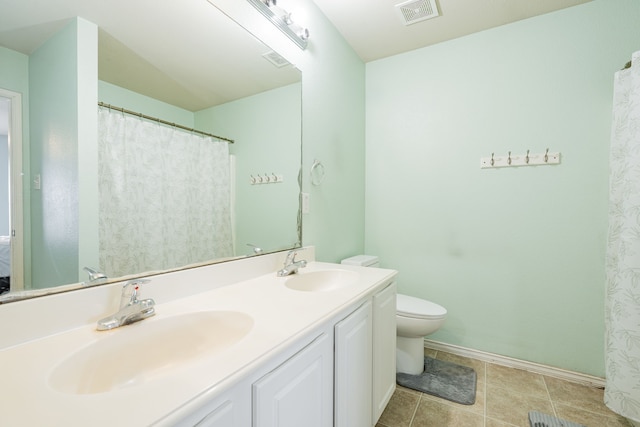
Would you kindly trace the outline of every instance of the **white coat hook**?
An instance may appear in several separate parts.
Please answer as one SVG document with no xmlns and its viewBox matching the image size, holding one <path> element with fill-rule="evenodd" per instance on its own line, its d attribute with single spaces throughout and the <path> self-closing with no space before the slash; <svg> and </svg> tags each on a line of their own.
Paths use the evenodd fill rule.
<svg viewBox="0 0 640 427">
<path fill-rule="evenodd" d="M 508 151 L 507 155 L 497 156 L 493 153 L 489 156 L 480 158 L 480 168 L 494 168 L 513 167 L 526 166 L 549 165 L 556 165 L 561 163 L 560 157 L 562 153 L 558 152 L 550 152 L 548 147 L 545 152 L 537 153 L 533 153 L 529 150 L 526 150 L 526 154 L 515 154 L 511 151 Z"/>
<path fill-rule="evenodd" d="M 280 183 L 284 182 L 284 176 L 276 173 L 259 173 L 256 175 L 250 174 L 250 179 L 249 181 L 251 185 L 268 184 Z"/>
</svg>

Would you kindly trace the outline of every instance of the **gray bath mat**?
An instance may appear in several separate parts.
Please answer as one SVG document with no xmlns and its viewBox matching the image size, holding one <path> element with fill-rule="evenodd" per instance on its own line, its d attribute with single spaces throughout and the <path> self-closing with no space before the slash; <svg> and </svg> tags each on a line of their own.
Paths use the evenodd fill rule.
<svg viewBox="0 0 640 427">
<path fill-rule="evenodd" d="M 439 360 L 429 357 L 425 357 L 425 371 L 419 375 L 414 375 L 403 373 L 397 373 L 397 383 L 402 386 L 416 390 L 455 402 L 467 405 L 471 405 L 475 403 L 476 386 L 477 378 L 476 372 L 471 368 L 445 361 Z"/>
<path fill-rule="evenodd" d="M 530 427 L 586 427 L 586 426 L 549 415 L 536 411 L 532 411 L 528 413 L 529 417 Z"/>
</svg>

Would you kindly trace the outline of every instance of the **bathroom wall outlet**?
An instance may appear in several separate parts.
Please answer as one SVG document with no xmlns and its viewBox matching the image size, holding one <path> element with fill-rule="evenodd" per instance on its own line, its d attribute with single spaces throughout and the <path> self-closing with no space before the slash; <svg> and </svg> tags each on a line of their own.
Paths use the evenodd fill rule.
<svg viewBox="0 0 640 427">
<path fill-rule="evenodd" d="M 310 213 L 310 197 L 309 193 L 303 193 L 305 192 L 301 193 L 302 201 L 302 214 L 306 214 Z"/>
</svg>

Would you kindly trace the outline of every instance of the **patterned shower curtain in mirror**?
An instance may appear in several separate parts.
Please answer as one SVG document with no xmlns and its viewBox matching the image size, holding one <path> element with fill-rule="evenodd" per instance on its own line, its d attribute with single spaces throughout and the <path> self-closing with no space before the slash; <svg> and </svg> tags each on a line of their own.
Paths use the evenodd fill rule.
<svg viewBox="0 0 640 427">
<path fill-rule="evenodd" d="M 606 377 L 605 402 L 609 408 L 631 420 L 640 421 L 640 51 L 633 55 L 631 68 L 616 72 L 614 80 L 613 124 L 610 151 L 610 185 L 608 245 L 606 257 L 605 336 L 605 363 Z"/>
<path fill-rule="evenodd" d="M 111 277 L 150 271 L 163 270 L 233 255 L 230 209 L 230 187 L 228 143 L 100 107 L 99 112 L 99 141 L 98 145 L 99 183 L 99 268 Z"/>
</svg>

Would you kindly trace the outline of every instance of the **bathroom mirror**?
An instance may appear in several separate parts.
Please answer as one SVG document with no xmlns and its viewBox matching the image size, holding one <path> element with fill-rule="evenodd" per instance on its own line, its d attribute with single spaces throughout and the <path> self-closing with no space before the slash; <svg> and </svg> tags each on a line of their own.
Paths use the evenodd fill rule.
<svg viewBox="0 0 640 427">
<path fill-rule="evenodd" d="M 80 17 L 83 26 L 96 25 L 98 33 L 98 92 L 95 109 L 99 101 L 235 140 L 228 148 L 233 159 L 232 214 L 234 252 L 229 256 L 196 262 L 201 265 L 300 247 L 299 185 L 298 178 L 301 165 L 301 73 L 206 0 L 129 2 L 122 0 L 99 1 L 51 0 L 0 0 L 0 58 L 25 55 L 24 63 L 33 66 L 32 56 Z M 86 255 L 78 246 L 66 254 L 48 239 L 53 234 L 61 235 L 63 230 L 47 230 L 47 214 L 40 209 L 41 200 L 46 198 L 45 185 L 50 185 L 49 190 L 61 194 L 85 184 L 86 174 L 78 173 L 78 180 L 55 187 L 35 158 L 43 148 L 31 145 L 43 132 L 32 128 L 36 120 L 31 115 L 34 110 L 57 110 L 56 101 L 45 106 L 34 83 L 36 72 L 29 68 L 29 76 L 21 75 L 20 66 L 0 71 L 0 88 L 22 93 L 23 113 L 23 144 L 24 254 L 24 289 L 0 295 L 0 303 L 85 287 L 90 277 L 82 270 L 86 266 L 100 269 L 100 265 L 86 265 L 81 258 Z M 92 242 L 98 231 L 79 224 L 77 240 Z M 60 205 L 56 215 L 72 218 L 77 212 L 65 213 L 66 206 Z M 151 274 L 147 271 L 126 271 L 126 278 Z M 268 185 L 256 181 L 277 177 L 281 179 Z M 62 264 L 70 264 L 69 274 L 60 274 Z M 194 267 L 195 261 L 171 269 Z M 122 276 L 109 278 L 105 283 L 121 280 Z M 0 60 L 0 69 L 13 64 Z"/>
</svg>

